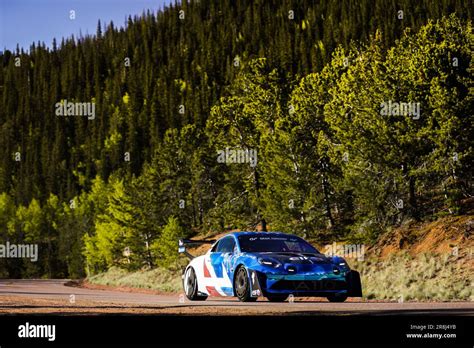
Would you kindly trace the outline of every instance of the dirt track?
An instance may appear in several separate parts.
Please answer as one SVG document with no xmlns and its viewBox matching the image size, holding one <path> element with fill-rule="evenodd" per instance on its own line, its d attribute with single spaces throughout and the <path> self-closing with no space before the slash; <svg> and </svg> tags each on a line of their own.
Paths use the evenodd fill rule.
<svg viewBox="0 0 474 348">
<path fill-rule="evenodd" d="M 77 315 L 124 314 L 161 314 L 168 315 L 172 314 L 189 315 L 273 315 L 277 314 L 298 315 L 391 315 L 395 314 L 436 315 L 474 315 L 474 302 L 407 302 L 403 303 L 389 302 L 372 302 L 351 300 L 345 303 L 330 303 L 323 299 L 317 299 L 309 301 L 295 299 L 295 303 L 270 303 L 262 299 L 255 303 L 241 303 L 233 298 L 213 298 L 203 302 L 190 302 L 181 295 L 177 294 L 154 294 L 139 292 L 128 292 L 65 286 L 68 280 L 0 280 L 0 314 L 20 314 L 24 313 Z"/>
</svg>

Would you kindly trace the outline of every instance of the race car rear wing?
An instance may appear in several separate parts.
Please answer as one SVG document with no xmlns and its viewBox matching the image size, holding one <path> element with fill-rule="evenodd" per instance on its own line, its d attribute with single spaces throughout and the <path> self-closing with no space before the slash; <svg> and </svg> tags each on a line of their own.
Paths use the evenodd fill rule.
<svg viewBox="0 0 474 348">
<path fill-rule="evenodd" d="M 178 252 L 183 254 L 187 256 L 188 258 L 192 259 L 195 257 L 189 253 L 186 249 L 186 246 L 189 245 L 211 244 L 215 244 L 216 240 L 198 240 L 184 239 L 180 239 L 178 243 Z"/>
</svg>

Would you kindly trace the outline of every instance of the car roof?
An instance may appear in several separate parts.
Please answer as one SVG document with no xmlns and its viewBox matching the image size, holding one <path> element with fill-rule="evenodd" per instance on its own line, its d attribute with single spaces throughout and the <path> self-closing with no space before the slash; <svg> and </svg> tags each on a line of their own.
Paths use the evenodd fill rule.
<svg viewBox="0 0 474 348">
<path fill-rule="evenodd" d="M 253 236 L 294 236 L 296 235 L 287 233 L 279 232 L 262 232 L 252 231 L 248 232 L 246 231 L 243 231 L 239 232 L 232 232 L 221 238 L 221 239 L 231 235 L 235 236 L 237 238 L 240 236 L 244 235 Z"/>
</svg>

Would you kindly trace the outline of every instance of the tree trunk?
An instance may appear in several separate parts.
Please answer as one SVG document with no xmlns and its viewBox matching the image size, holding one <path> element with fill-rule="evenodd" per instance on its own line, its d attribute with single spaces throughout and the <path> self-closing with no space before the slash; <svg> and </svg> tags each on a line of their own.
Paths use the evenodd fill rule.
<svg viewBox="0 0 474 348">
<path fill-rule="evenodd" d="M 405 162 L 403 165 L 403 174 L 404 176 L 408 176 L 408 180 L 409 192 L 408 202 L 410 209 L 410 215 L 418 222 L 420 218 L 417 204 L 416 195 L 416 190 L 415 179 L 414 177 L 409 175 L 408 164 Z"/>
<path fill-rule="evenodd" d="M 324 199 L 324 203 L 326 211 L 326 216 L 329 222 L 330 227 L 331 229 L 334 225 L 335 224 L 334 221 L 331 211 L 329 196 L 329 190 L 327 186 L 327 182 L 324 176 L 323 175 L 322 186 Z"/>
<path fill-rule="evenodd" d="M 259 174 L 255 167 L 254 171 L 255 185 L 255 187 L 257 200 L 257 204 L 260 204 L 260 187 Z M 257 214 L 260 221 L 261 226 L 261 230 L 264 232 L 267 232 L 267 224 L 265 218 L 261 215 L 260 210 L 261 212 L 260 207 L 257 207 Z"/>
<path fill-rule="evenodd" d="M 412 215 L 415 219 L 415 220 L 419 221 L 420 218 L 417 204 L 416 195 L 415 180 L 412 176 L 409 179 L 409 204 L 412 211 Z"/>
</svg>

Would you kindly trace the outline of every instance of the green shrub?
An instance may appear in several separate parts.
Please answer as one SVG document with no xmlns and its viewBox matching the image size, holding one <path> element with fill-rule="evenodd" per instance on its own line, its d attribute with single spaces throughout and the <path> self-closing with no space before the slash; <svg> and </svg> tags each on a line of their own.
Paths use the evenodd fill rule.
<svg viewBox="0 0 474 348">
<path fill-rule="evenodd" d="M 178 239 L 186 237 L 186 233 L 185 230 L 176 217 L 170 217 L 160 236 L 152 245 L 152 249 L 155 255 L 157 255 L 156 264 L 163 267 L 168 268 L 177 269 L 179 265 L 178 243 Z"/>
</svg>

